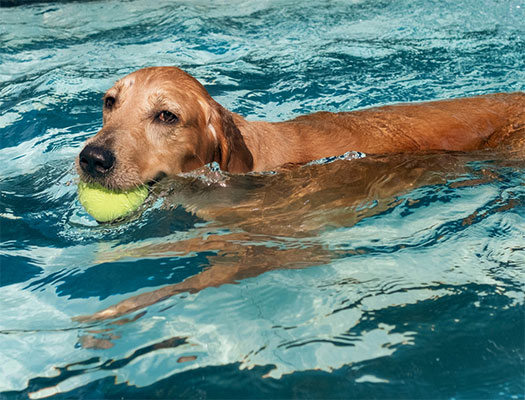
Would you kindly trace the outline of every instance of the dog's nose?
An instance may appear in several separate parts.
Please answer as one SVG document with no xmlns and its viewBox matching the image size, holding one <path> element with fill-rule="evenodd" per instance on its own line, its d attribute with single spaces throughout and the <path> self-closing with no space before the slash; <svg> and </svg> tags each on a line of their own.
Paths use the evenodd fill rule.
<svg viewBox="0 0 525 400">
<path fill-rule="evenodd" d="M 99 177 L 108 173 L 113 166 L 115 161 L 114 155 L 111 151 L 101 147 L 91 145 L 87 145 L 81 152 L 79 156 L 79 163 L 82 170 L 93 177 Z"/>
</svg>

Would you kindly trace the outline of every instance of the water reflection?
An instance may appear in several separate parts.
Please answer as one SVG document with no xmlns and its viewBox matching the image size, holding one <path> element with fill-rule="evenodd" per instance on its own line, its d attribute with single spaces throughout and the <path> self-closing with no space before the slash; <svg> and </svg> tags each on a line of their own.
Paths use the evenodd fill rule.
<svg viewBox="0 0 525 400">
<path fill-rule="evenodd" d="M 73 161 L 83 142 L 100 128 L 100 95 L 121 76 L 146 65 L 179 65 L 198 78 L 218 101 L 250 119 L 281 120 L 320 110 L 340 111 L 399 102 L 450 98 L 491 92 L 524 90 L 523 11 L 515 2 L 476 1 L 450 2 L 439 8 L 432 2 L 344 2 L 245 2 L 63 2 L 2 9 L 0 112 L 1 145 L 0 214 L 2 231 L 0 324 L 0 398 L 59 396 L 73 398 L 224 398 L 267 398 L 518 397 L 523 393 L 525 206 L 523 157 L 485 153 L 473 155 L 449 154 L 351 160 L 279 171 L 275 174 L 236 177 L 205 171 L 164 184 L 139 217 L 117 225 L 99 226 L 83 212 L 76 199 Z M 148 302 L 137 301 L 119 317 L 80 323 L 71 318 L 92 314 L 147 293 Z"/>
<path fill-rule="evenodd" d="M 78 321 L 91 321 L 118 317 L 166 299 L 175 294 L 187 292 L 193 293 L 207 288 L 240 281 L 275 269 L 294 269 L 327 264 L 351 256 L 384 251 L 393 252 L 410 245 L 406 239 L 403 245 L 392 245 L 383 232 L 371 231 L 376 237 L 367 237 L 369 245 L 359 245 L 359 239 L 352 238 L 346 242 L 331 237 L 348 235 L 345 230 L 368 218 L 381 216 L 384 220 L 397 210 L 393 218 L 405 217 L 434 202 L 449 202 L 461 196 L 454 190 L 487 184 L 500 178 L 497 171 L 479 167 L 480 158 L 489 157 L 489 153 L 484 152 L 474 155 L 445 153 L 418 155 L 401 155 L 386 157 L 369 157 L 353 160 L 339 160 L 286 169 L 273 174 L 227 175 L 208 166 L 188 176 L 170 180 L 156 188 L 157 194 L 163 197 L 165 207 L 181 205 L 209 222 L 202 227 L 189 230 L 188 234 L 136 242 L 99 253 L 97 261 L 114 263 L 119 260 L 148 259 L 174 257 L 178 260 L 184 260 L 197 254 L 206 255 L 207 268 L 177 283 L 128 298 L 113 306 L 90 316 L 79 317 Z M 425 231 L 431 235 L 433 241 L 440 241 L 446 235 L 425 220 Z M 420 237 L 413 241 L 419 246 L 422 242 Z M 329 236 L 331 241 L 320 240 L 324 236 Z M 472 214 L 462 220 L 462 225 L 470 218 Z M 475 159 L 479 163 L 468 164 Z"/>
</svg>

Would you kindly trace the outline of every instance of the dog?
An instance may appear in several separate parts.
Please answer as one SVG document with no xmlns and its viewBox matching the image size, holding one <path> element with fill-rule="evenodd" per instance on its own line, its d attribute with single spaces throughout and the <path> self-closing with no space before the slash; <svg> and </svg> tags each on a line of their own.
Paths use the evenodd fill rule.
<svg viewBox="0 0 525 400">
<path fill-rule="evenodd" d="M 256 244 L 279 237 L 310 237 L 327 225 L 348 226 L 363 218 L 388 209 L 397 201 L 395 196 L 420 186 L 446 183 L 448 178 L 455 179 L 468 172 L 467 161 L 472 159 L 491 159 L 494 152 L 516 155 L 521 166 L 525 152 L 525 93 L 497 94 L 416 104 L 394 105 L 343 113 L 320 112 L 282 122 L 249 122 L 215 102 L 200 83 L 188 74 L 174 67 L 156 67 L 139 70 L 118 81 L 104 96 L 103 128 L 87 142 L 76 161 L 81 179 L 115 189 L 125 189 L 171 177 L 175 185 L 181 174 L 217 161 L 222 170 L 230 173 L 228 187 L 202 185 L 199 180 L 182 180 L 175 191 L 174 203 L 187 204 L 198 216 L 210 221 L 227 222 L 231 233 L 215 235 L 197 230 L 192 238 L 152 244 L 137 244 L 104 254 L 107 260 L 134 257 L 161 257 L 165 254 L 187 255 L 206 250 L 216 254 L 208 257 L 209 268 L 183 281 L 131 297 L 92 315 L 76 317 L 76 321 L 91 322 L 120 317 L 183 292 L 193 292 L 255 276 L 272 269 L 297 268 L 328 263 L 339 255 L 314 242 L 289 249 Z M 293 168 L 297 164 L 345 153 L 349 150 L 364 152 L 368 157 L 352 161 L 350 174 L 346 164 L 340 163 Z M 484 169 L 475 184 L 498 178 Z M 278 169 L 282 173 L 262 176 L 243 173 Z M 349 187 L 342 197 L 338 187 Z M 360 207 L 375 201 L 375 207 Z M 317 204 L 314 210 L 304 204 Z"/>
<path fill-rule="evenodd" d="M 299 164 L 329 156 L 339 155 L 351 150 L 371 154 L 409 153 L 442 150 L 467 152 L 487 148 L 521 151 L 525 148 L 525 93 L 496 94 L 415 104 L 401 104 L 342 113 L 320 112 L 281 122 L 248 121 L 239 115 L 229 111 L 216 102 L 196 79 L 176 67 L 151 67 L 136 71 L 121 79 L 103 97 L 103 127 L 94 137 L 88 140 L 77 160 L 77 169 L 82 180 L 100 184 L 110 189 L 124 190 L 190 171 L 216 161 L 222 170 L 232 173 L 273 170 L 287 164 Z"/>
</svg>

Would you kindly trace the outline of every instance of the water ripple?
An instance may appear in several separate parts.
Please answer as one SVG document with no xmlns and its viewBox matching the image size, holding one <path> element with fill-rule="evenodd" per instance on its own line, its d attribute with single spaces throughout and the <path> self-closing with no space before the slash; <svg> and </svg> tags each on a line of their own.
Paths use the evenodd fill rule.
<svg viewBox="0 0 525 400">
<path fill-rule="evenodd" d="M 84 141 L 101 127 L 101 94 L 124 74 L 148 65 L 177 65 L 195 75 L 221 104 L 252 119 L 279 120 L 318 110 L 341 111 L 402 101 L 416 101 L 525 89 L 523 1 L 331 1 L 324 4 L 276 0 L 259 2 L 131 1 L 37 3 L 0 8 L 0 206 L 1 240 L 0 391 L 5 398 L 84 397 L 138 397 L 243 398 L 341 397 L 422 398 L 435 397 L 507 398 L 523 394 L 525 222 L 523 159 L 498 160 L 491 154 L 429 154 L 420 156 L 358 157 L 320 161 L 294 170 L 232 176 L 210 168 L 159 185 L 137 215 L 119 224 L 100 226 L 87 215 L 76 199 L 74 160 Z M 135 299 L 155 298 L 163 301 L 149 301 L 106 320 L 79 322 L 73 318 Z"/>
</svg>

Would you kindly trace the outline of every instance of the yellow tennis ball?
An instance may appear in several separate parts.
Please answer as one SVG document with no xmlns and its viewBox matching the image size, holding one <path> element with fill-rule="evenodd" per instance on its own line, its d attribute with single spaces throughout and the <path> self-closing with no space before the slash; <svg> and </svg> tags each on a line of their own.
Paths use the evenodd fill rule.
<svg viewBox="0 0 525 400">
<path fill-rule="evenodd" d="M 144 201 L 148 195 L 148 190 L 147 186 L 141 186 L 135 189 L 124 191 L 113 191 L 96 184 L 91 184 L 80 181 L 78 185 L 78 194 L 79 200 L 82 205 L 90 215 L 100 222 L 107 222 L 115 220 L 125 216 L 136 210 Z"/>
</svg>

